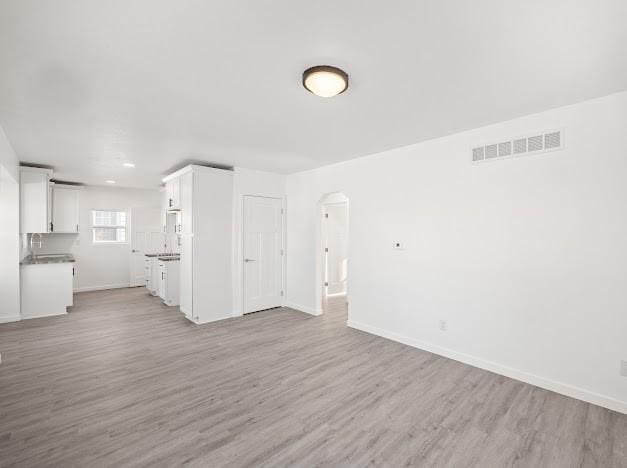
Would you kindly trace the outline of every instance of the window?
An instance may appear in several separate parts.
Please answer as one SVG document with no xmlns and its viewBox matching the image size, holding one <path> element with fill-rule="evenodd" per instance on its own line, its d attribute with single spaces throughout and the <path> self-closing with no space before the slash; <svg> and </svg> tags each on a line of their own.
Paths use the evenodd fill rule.
<svg viewBox="0 0 627 468">
<path fill-rule="evenodd" d="M 93 236 L 92 238 L 94 243 L 122 243 L 126 242 L 126 234 L 127 216 L 125 211 L 118 211 L 92 210 L 92 224 Z"/>
</svg>

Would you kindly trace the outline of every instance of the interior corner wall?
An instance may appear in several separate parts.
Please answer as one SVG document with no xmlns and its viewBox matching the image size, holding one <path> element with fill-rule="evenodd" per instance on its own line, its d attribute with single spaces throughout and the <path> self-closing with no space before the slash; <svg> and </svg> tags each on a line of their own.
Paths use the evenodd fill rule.
<svg viewBox="0 0 627 468">
<path fill-rule="evenodd" d="M 316 307 L 315 249 L 316 204 L 323 194 L 342 190 L 350 201 L 349 269 L 349 325 L 552 390 L 627 413 L 627 378 L 620 376 L 620 360 L 627 360 L 627 219 L 625 208 L 627 197 L 627 91 L 605 97 L 289 176 L 287 180 L 288 302 Z M 494 143 L 557 128 L 564 129 L 565 149 L 553 152 L 472 164 L 471 149 L 478 144 Z M 402 241 L 406 250 L 393 250 L 393 241 Z M 448 331 L 440 331 L 439 320 L 447 320 Z"/>
<path fill-rule="evenodd" d="M 20 247 L 19 226 L 19 163 L 16 155 L 1 127 L 0 128 L 0 244 L 2 248 L 2 258 L 0 262 L 0 323 L 19 320 L 20 316 L 20 294 L 19 283 L 20 279 L 19 264 Z"/>
<path fill-rule="evenodd" d="M 233 192 L 233 237 L 234 241 L 233 250 L 233 316 L 238 316 L 243 314 L 243 228 L 243 208 L 244 196 L 248 195 L 275 198 L 281 199 L 285 207 L 286 185 L 286 175 L 235 167 L 234 171 Z M 285 232 L 283 232 L 283 241 L 285 244 Z"/>
</svg>

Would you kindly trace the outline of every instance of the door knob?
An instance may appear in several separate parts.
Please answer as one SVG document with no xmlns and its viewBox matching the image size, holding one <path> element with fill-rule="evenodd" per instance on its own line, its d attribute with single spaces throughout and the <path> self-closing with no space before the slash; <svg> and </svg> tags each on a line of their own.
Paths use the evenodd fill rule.
<svg viewBox="0 0 627 468">
<path fill-rule="evenodd" d="M 139 250 L 133 249 L 132 248 L 132 253 L 136 253 L 140 251 Z"/>
<path fill-rule="evenodd" d="M 255 260 L 253 259 L 245 258 L 244 261 L 246 263 L 250 262 L 254 262 Z"/>
</svg>

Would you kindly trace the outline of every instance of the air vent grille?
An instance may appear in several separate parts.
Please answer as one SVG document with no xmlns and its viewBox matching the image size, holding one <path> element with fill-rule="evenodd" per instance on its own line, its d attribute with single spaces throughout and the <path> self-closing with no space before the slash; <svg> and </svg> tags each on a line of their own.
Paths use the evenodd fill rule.
<svg viewBox="0 0 627 468">
<path fill-rule="evenodd" d="M 508 156 L 512 154 L 512 142 L 510 141 L 508 142 L 500 143 L 498 146 L 498 155 L 499 157 Z"/>
<path fill-rule="evenodd" d="M 561 130 L 557 131 L 544 132 L 521 138 L 517 138 L 507 141 L 478 146 L 472 149 L 472 161 L 475 162 L 512 157 L 529 154 L 537 154 L 562 149 L 563 147 L 563 135 Z"/>
<path fill-rule="evenodd" d="M 548 133 L 544 135 L 545 149 L 550 149 L 557 148 L 561 147 L 561 132 L 551 132 L 553 133 Z"/>
<path fill-rule="evenodd" d="M 536 136 L 530 137 L 528 139 L 528 151 L 531 152 L 535 151 L 539 151 L 543 149 L 543 139 L 542 135 L 538 135 L 540 136 Z"/>
<path fill-rule="evenodd" d="M 521 154 L 527 152 L 527 138 L 522 138 L 524 139 L 520 139 L 514 140 L 514 154 Z"/>
<path fill-rule="evenodd" d="M 474 148 L 473 151 L 473 161 L 479 161 L 484 159 L 484 147 L 480 147 L 478 148 Z"/>
<path fill-rule="evenodd" d="M 485 146 L 485 158 L 487 159 L 494 158 L 498 156 L 497 148 L 497 144 L 495 144 L 491 145 Z"/>
</svg>

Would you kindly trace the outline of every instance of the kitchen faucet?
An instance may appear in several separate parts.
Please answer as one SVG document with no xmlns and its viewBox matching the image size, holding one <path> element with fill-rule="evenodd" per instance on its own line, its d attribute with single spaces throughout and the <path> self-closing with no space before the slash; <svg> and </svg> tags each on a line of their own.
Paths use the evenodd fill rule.
<svg viewBox="0 0 627 468">
<path fill-rule="evenodd" d="M 34 242 L 34 236 L 37 235 L 39 236 L 38 246 L 41 250 L 42 246 L 42 234 L 40 233 L 32 233 L 30 239 L 30 250 L 31 256 L 34 256 L 34 250 L 33 252 Z"/>
</svg>

